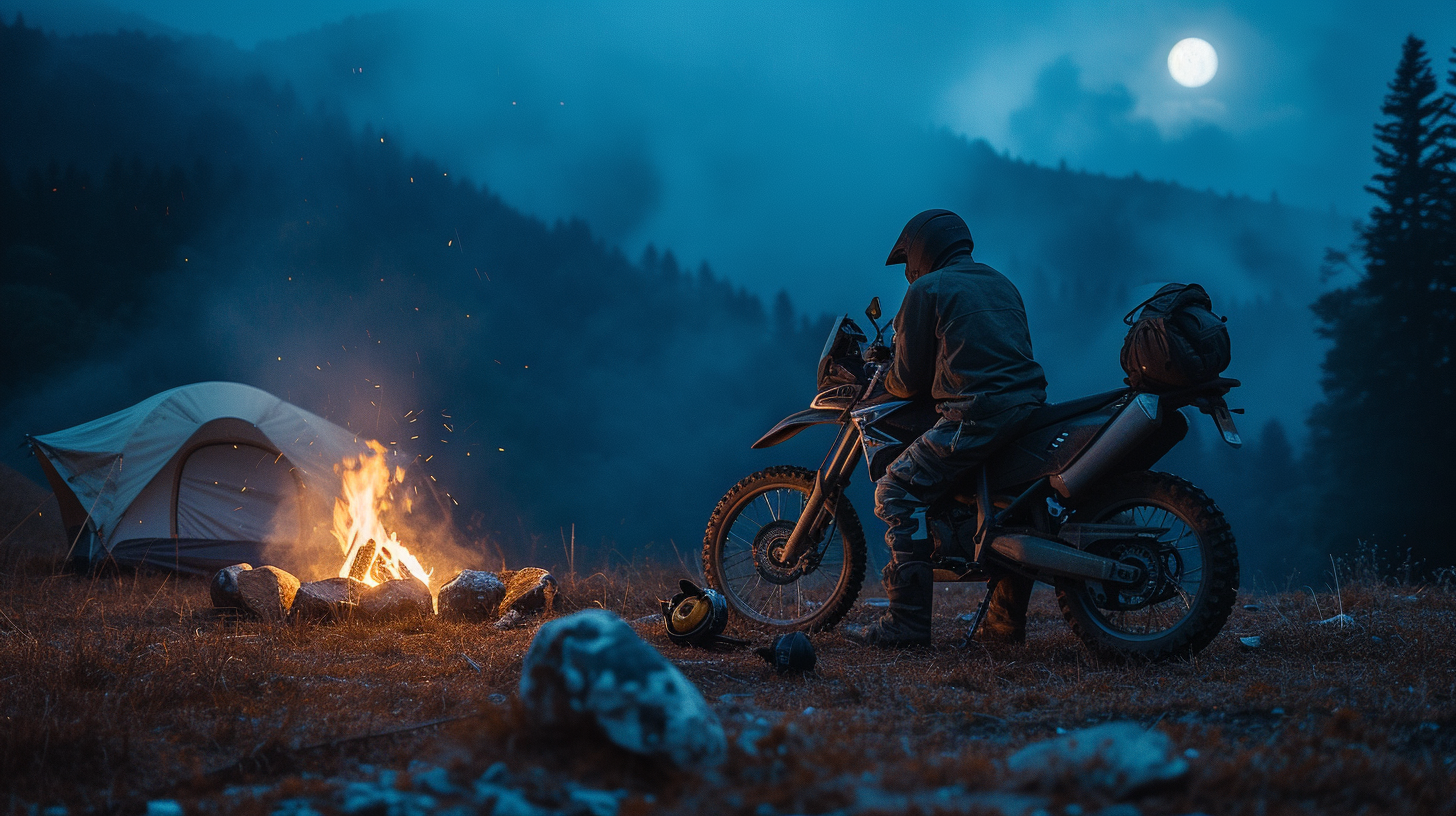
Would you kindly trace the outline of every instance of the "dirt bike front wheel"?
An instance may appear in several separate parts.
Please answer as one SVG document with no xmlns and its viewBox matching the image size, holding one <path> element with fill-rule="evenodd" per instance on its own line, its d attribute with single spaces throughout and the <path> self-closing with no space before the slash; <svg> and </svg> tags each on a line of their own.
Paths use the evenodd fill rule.
<svg viewBox="0 0 1456 816">
<path fill-rule="evenodd" d="M 1071 520 L 1097 524 L 1121 524 L 1156 530 L 1157 535 L 1093 543 L 1090 549 L 1098 554 L 1137 566 L 1146 579 L 1133 587 L 1059 578 L 1056 584 L 1058 601 L 1066 621 L 1086 645 L 1099 655 L 1117 660 L 1159 661 L 1190 656 L 1205 648 L 1220 631 L 1230 614 L 1239 587 L 1239 566 L 1234 537 L 1223 513 L 1205 493 L 1190 482 L 1168 473 L 1141 471 L 1114 476 L 1075 509 Z"/>
<path fill-rule="evenodd" d="M 737 483 L 718 503 L 710 519 L 704 538 L 703 567 L 709 586 L 723 593 L 731 610 L 753 623 L 789 630 L 821 631 L 834 627 L 852 607 L 861 588 L 866 567 L 866 548 L 862 526 L 849 500 L 841 496 L 831 509 L 832 519 L 808 558 L 792 564 L 783 560 L 784 548 L 815 484 L 816 471 L 780 465 L 755 473 Z"/>
</svg>

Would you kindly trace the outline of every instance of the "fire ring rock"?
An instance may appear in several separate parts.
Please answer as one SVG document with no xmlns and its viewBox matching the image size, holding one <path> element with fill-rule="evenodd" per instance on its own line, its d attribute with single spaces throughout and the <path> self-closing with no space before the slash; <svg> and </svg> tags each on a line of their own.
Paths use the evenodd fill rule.
<svg viewBox="0 0 1456 816">
<path fill-rule="evenodd" d="M 236 578 L 240 605 L 248 613 L 263 620 L 280 621 L 288 614 L 300 585 L 299 580 L 290 573 L 272 566 L 264 566 L 254 569 L 237 571 Z"/>
<path fill-rule="evenodd" d="M 501 602 L 506 595 L 506 585 L 494 573 L 472 570 L 464 570 L 441 588 L 438 598 L 440 617 L 458 620 L 483 621 L 497 617 Z"/>
<path fill-rule="evenodd" d="M 214 608 L 220 611 L 235 612 L 244 611 L 238 589 L 237 577 L 240 572 L 253 569 L 251 565 L 246 563 L 241 563 L 220 569 L 213 577 L 210 584 L 210 595 Z"/>
<path fill-rule="evenodd" d="M 318 581 L 303 583 L 294 597 L 291 613 L 296 619 L 318 621 L 339 621 L 351 616 L 367 586 L 362 582 L 348 577 L 335 577 Z"/>
<path fill-rule="evenodd" d="M 624 621 L 609 611 L 591 608 L 544 624 L 534 638 L 524 661 L 518 694 L 527 712 L 543 726 L 593 724 L 614 744 L 637 754 L 659 757 L 685 770 L 720 765 L 726 757 L 726 738 L 720 721 L 707 705 L 698 689 L 654 648 L 640 639 Z"/>
<path fill-rule="evenodd" d="M 428 588 L 423 582 L 413 578 L 388 580 L 367 589 L 361 595 L 356 611 L 358 617 L 372 621 L 384 621 L 415 617 L 428 617 L 434 614 L 434 600 Z"/>
<path fill-rule="evenodd" d="M 505 592 L 499 606 L 499 618 L 495 625 L 499 628 L 508 628 L 527 615 L 540 611 L 550 614 L 553 610 L 557 592 L 557 583 L 554 577 L 545 569 L 531 567 L 513 571 L 502 571 L 498 576 L 505 585 Z"/>
</svg>

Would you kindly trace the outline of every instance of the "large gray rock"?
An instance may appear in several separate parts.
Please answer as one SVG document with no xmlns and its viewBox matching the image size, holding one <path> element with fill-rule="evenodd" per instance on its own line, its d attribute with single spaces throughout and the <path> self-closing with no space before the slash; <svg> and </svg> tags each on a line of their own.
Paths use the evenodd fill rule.
<svg viewBox="0 0 1456 816">
<path fill-rule="evenodd" d="M 428 587 L 416 578 L 387 580 L 363 592 L 355 611 L 356 617 L 372 621 L 384 621 L 411 618 L 428 617 L 434 614 L 434 601 Z"/>
<path fill-rule="evenodd" d="M 210 595 L 214 608 L 221 611 L 238 612 L 243 610 L 237 582 L 237 577 L 240 572 L 253 569 L 251 565 L 246 563 L 241 563 L 220 569 L 213 577 L 210 584 Z"/>
<path fill-rule="evenodd" d="M 351 617 L 368 585 L 353 578 L 335 577 L 301 584 L 294 598 L 291 613 L 296 619 L 316 621 L 339 621 Z"/>
<path fill-rule="evenodd" d="M 1188 771 L 1188 763 L 1176 754 L 1169 738 L 1161 732 L 1148 730 L 1136 723 L 1114 722 L 1076 731 L 1057 738 L 1031 744 L 1010 756 L 1006 762 L 1013 781 L 1023 787 L 1052 791 L 1076 787 L 1101 791 L 1116 797 L 1122 797 L 1146 787 L 1179 779 Z"/>
<path fill-rule="evenodd" d="M 539 612 L 549 614 L 553 611 L 557 594 L 557 581 L 546 569 L 529 567 L 513 571 L 502 571 L 498 576 L 505 585 L 505 593 L 499 605 L 499 618 L 495 625 L 500 628 L 509 628 L 527 616 Z"/>
<path fill-rule="evenodd" d="M 279 621 L 284 619 L 290 610 L 300 584 L 299 580 L 290 573 L 272 566 L 264 566 L 254 569 L 238 571 L 236 577 L 240 606 L 249 614 L 266 621 Z"/>
<path fill-rule="evenodd" d="M 464 570 L 441 588 L 438 597 L 439 613 L 441 617 L 456 620 L 483 621 L 498 618 L 501 603 L 506 593 L 506 584 L 494 573 L 474 570 Z"/>
<path fill-rule="evenodd" d="M 524 661 L 518 695 L 529 714 L 542 725 L 595 724 L 612 743 L 635 753 L 659 757 L 684 769 L 712 767 L 722 763 L 726 756 L 726 740 L 722 725 L 694 685 L 650 645 L 640 639 L 625 622 L 611 612 L 593 608 L 544 624 L 533 640 Z"/>
</svg>

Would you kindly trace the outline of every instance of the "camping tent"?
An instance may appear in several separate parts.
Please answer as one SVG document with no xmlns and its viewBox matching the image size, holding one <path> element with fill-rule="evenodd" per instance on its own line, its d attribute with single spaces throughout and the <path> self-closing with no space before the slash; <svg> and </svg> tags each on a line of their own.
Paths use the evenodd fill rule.
<svg viewBox="0 0 1456 816">
<path fill-rule="evenodd" d="M 237 383 L 206 382 L 168 390 L 129 408 L 73 428 L 28 439 L 58 499 L 73 547 L 73 560 L 92 565 L 111 559 L 120 565 L 146 565 L 205 575 L 223 566 L 245 561 L 298 569 L 305 553 L 339 555 L 329 536 L 333 500 L 340 492 L 340 479 L 334 469 L 344 458 L 365 452 L 365 442 L 352 433 L 261 390 Z"/>
</svg>

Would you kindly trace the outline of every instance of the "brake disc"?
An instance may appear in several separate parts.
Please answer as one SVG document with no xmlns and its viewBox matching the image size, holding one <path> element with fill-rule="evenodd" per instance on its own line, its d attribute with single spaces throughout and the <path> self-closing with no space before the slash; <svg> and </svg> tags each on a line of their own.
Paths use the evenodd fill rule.
<svg viewBox="0 0 1456 816">
<path fill-rule="evenodd" d="M 805 565 L 808 559 L 800 559 L 798 563 L 793 565 L 786 564 L 784 560 L 787 545 L 795 526 L 795 521 L 781 519 L 764 525 L 755 536 L 752 547 L 754 564 L 758 574 L 771 584 L 782 585 L 793 583 L 802 577 L 806 573 Z"/>
<path fill-rule="evenodd" d="M 1110 582 L 1099 582 L 1098 586 L 1091 588 L 1100 608 L 1116 611 L 1134 611 L 1168 599 L 1176 593 L 1177 580 L 1182 574 L 1182 563 L 1175 548 L 1161 546 L 1156 540 L 1142 538 L 1111 539 L 1094 543 L 1087 551 L 1137 568 L 1141 579 L 1131 584 L 1114 584 Z"/>
</svg>

